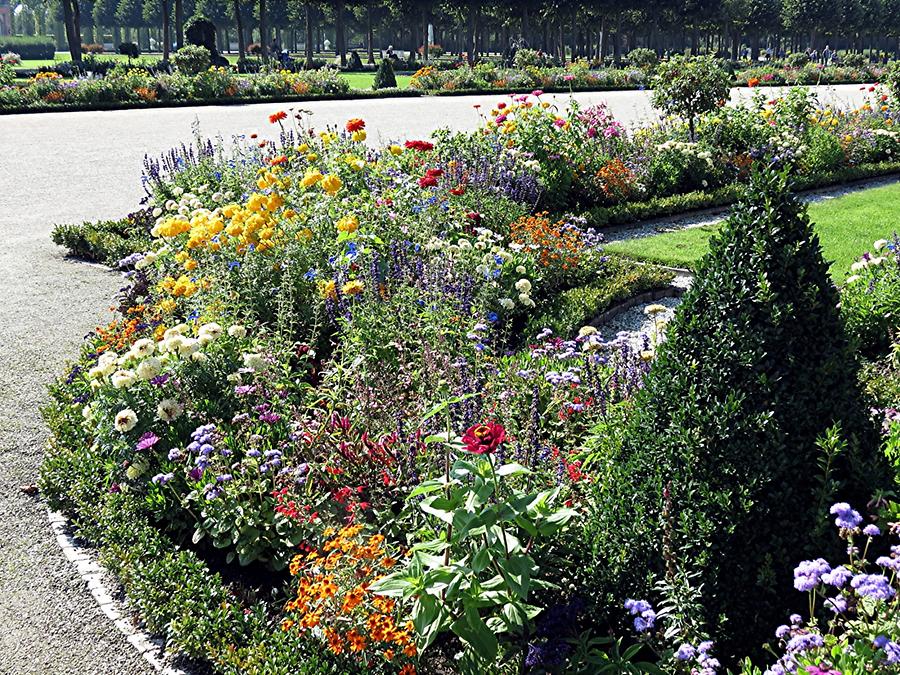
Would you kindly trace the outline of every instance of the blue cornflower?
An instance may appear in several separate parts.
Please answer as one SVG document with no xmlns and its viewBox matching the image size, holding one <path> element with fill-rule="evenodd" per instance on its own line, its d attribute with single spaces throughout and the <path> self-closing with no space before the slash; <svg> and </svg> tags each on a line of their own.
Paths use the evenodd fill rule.
<svg viewBox="0 0 900 675">
<path fill-rule="evenodd" d="M 489 312 L 487 316 L 488 320 L 493 323 L 495 323 L 499 321 L 499 317 L 497 313 L 495 312 Z"/>
<path fill-rule="evenodd" d="M 228 264 L 228 268 L 229 270 L 233 270 L 240 267 L 241 263 L 238 261 L 230 261 Z"/>
<path fill-rule="evenodd" d="M 311 268 L 304 274 L 304 278 L 309 281 L 311 281 L 315 279 L 318 274 L 318 273 L 317 269 Z"/>
</svg>

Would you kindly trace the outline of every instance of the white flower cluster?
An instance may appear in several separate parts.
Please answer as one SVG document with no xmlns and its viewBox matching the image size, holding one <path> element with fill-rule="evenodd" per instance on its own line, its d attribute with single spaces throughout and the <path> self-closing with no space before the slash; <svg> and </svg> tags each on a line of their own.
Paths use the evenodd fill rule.
<svg viewBox="0 0 900 675">
<path fill-rule="evenodd" d="M 213 342 L 223 334 L 223 329 L 218 323 L 210 322 L 199 327 L 196 338 L 188 336 L 189 326 L 181 323 L 166 330 L 158 342 L 148 338 L 137 339 L 128 351 L 121 355 L 109 350 L 101 354 L 96 365 L 87 372 L 93 389 L 100 389 L 106 380 L 114 389 L 128 389 L 138 382 L 151 380 L 161 374 L 166 363 L 185 357 L 196 362 L 205 362 L 209 357 L 200 350 Z M 178 418 L 183 412 L 183 406 L 174 399 L 164 399 L 157 405 L 157 418 L 164 422 L 170 422 Z M 124 433 L 134 428 L 138 420 L 137 414 L 130 407 L 118 412 L 114 422 L 115 429 Z M 233 325 L 228 330 L 228 334 L 239 339 L 245 337 L 248 331 L 243 326 Z M 86 422 L 90 420 L 94 412 L 92 407 L 86 405 L 83 412 Z"/>
<path fill-rule="evenodd" d="M 676 152 L 690 157 L 694 157 L 703 161 L 712 168 L 713 164 L 712 154 L 704 150 L 700 150 L 696 143 L 685 142 L 673 140 L 670 140 L 656 146 L 657 151 L 661 153 L 668 152 Z"/>
</svg>

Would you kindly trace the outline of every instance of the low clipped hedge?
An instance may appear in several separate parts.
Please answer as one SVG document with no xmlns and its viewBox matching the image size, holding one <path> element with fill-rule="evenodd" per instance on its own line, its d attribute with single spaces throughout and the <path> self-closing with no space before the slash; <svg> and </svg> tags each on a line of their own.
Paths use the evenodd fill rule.
<svg viewBox="0 0 900 675">
<path fill-rule="evenodd" d="M 49 38 L 34 36 L 0 36 L 0 53 L 10 52 L 14 52 L 20 55 L 23 60 L 37 60 L 54 59 L 56 46 L 53 40 Z"/>
</svg>

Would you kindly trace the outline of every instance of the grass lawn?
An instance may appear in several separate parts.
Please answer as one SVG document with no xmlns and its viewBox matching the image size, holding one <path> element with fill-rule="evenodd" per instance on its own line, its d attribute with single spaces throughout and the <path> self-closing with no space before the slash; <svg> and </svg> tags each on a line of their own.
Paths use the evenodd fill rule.
<svg viewBox="0 0 900 675">
<path fill-rule="evenodd" d="M 900 182 L 811 204 L 809 213 L 821 241 L 826 259 L 831 262 L 831 275 L 837 281 L 843 280 L 850 266 L 863 252 L 870 250 L 874 240 L 890 237 L 900 226 Z M 626 241 L 613 242 L 605 246 L 607 250 L 635 258 L 673 266 L 691 268 L 707 252 L 709 239 L 718 228 L 714 224 Z"/>
<path fill-rule="evenodd" d="M 362 89 L 367 90 L 371 89 L 374 81 L 374 72 L 346 72 L 341 75 L 347 79 L 352 89 Z M 23 60 L 21 65 L 15 67 L 26 69 L 35 69 L 46 66 L 50 66 L 60 62 L 69 60 L 69 52 L 57 52 L 54 59 L 34 60 Z M 150 54 L 133 60 L 133 63 L 149 65 L 157 62 L 161 56 L 160 54 Z M 105 53 L 97 56 L 105 60 L 128 61 L 127 56 L 119 54 Z M 398 88 L 406 88 L 412 76 L 404 75 L 397 75 Z M 238 59 L 237 54 L 226 54 L 225 56 L 232 64 L 236 64 Z"/>
</svg>

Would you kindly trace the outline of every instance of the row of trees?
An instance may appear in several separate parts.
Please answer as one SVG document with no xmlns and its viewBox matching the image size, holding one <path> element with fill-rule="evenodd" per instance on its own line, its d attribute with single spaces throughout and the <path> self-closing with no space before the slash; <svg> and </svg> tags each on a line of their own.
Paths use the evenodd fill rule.
<svg viewBox="0 0 900 675">
<path fill-rule="evenodd" d="M 174 33 L 176 45 L 182 45 L 184 18 L 199 13 L 213 20 L 227 44 L 235 30 L 240 51 L 256 36 L 265 53 L 275 40 L 294 49 L 302 43 L 309 59 L 329 39 L 336 55 L 345 63 L 348 46 L 366 49 L 371 63 L 377 46 L 418 50 L 426 44 L 428 25 L 433 25 L 435 42 L 447 50 L 473 58 L 486 51 L 504 52 L 514 43 L 538 48 L 562 60 L 569 58 L 619 58 L 638 45 L 664 51 L 712 52 L 737 57 L 748 48 L 755 58 L 765 46 L 791 51 L 806 48 L 821 49 L 826 43 L 855 51 L 874 48 L 896 51 L 900 34 L 900 0 L 748 0 L 495 0 L 489 3 L 476 0 L 161 0 L 21 0 L 36 13 L 54 11 L 63 22 L 74 59 L 85 30 L 94 35 L 96 28 L 112 29 L 116 40 L 121 30 L 141 29 L 146 44 L 152 29 L 168 47 L 168 29 Z"/>
</svg>

